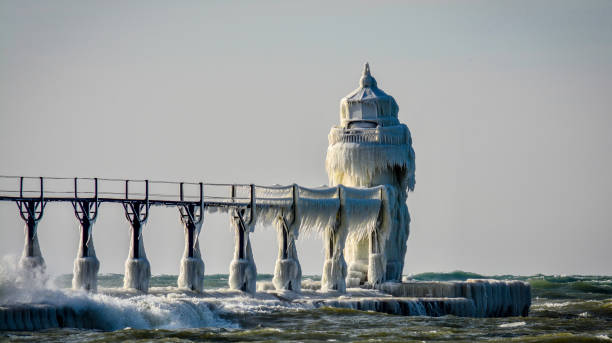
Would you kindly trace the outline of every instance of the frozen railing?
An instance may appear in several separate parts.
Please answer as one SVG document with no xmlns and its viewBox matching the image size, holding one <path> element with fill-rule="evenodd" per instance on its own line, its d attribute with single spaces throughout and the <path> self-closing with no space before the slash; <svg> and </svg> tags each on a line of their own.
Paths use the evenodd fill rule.
<svg viewBox="0 0 612 343">
<path fill-rule="evenodd" d="M 0 201 L 70 202 L 88 200 L 88 201 L 126 203 L 145 202 L 151 205 L 162 205 L 171 206 L 193 204 L 216 208 L 249 207 L 253 204 L 259 208 L 274 208 L 287 211 L 298 202 L 304 211 L 321 210 L 328 207 L 337 208 L 339 199 L 338 190 L 334 187 L 308 188 L 297 185 L 279 186 L 262 186 L 251 184 L 233 184 L 130 179 L 95 178 L 36 177 L 8 176 L 0 175 Z M 364 191 L 347 189 L 349 194 L 357 194 Z"/>
<path fill-rule="evenodd" d="M 116 202 L 147 201 L 154 205 L 175 205 L 202 202 L 212 206 L 235 205 L 244 205 L 249 203 L 251 184 L 229 184 L 131 179 L 91 178 L 41 177 L 29 177 L 0 175 L 0 200 L 10 201 L 23 200 L 62 201 L 73 201 L 81 199 L 89 199 L 104 202 Z"/>
<path fill-rule="evenodd" d="M 406 131 L 404 126 L 397 126 L 370 128 L 356 128 L 348 129 L 339 127 L 335 127 L 330 131 L 328 139 L 330 145 L 341 142 L 342 143 L 363 143 L 384 144 L 395 145 L 406 144 Z"/>
</svg>

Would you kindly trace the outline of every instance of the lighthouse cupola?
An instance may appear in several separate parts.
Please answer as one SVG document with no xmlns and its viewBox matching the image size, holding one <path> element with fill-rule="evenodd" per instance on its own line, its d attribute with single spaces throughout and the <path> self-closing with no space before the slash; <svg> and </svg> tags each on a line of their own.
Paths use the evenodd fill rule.
<svg viewBox="0 0 612 343">
<path fill-rule="evenodd" d="M 376 80 L 371 74 L 369 64 L 366 62 L 360 82 L 360 86 L 341 100 L 340 111 L 340 118 L 341 126 L 345 128 L 374 128 L 380 126 L 398 125 L 399 123 L 397 116 L 399 108 L 393 97 L 387 94 L 382 90 L 378 88 Z"/>
</svg>

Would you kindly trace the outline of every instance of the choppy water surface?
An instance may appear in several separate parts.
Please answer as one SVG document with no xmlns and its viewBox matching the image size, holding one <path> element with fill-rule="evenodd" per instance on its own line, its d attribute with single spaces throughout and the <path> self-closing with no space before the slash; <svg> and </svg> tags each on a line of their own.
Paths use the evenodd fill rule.
<svg viewBox="0 0 612 343">
<path fill-rule="evenodd" d="M 303 342 L 326 341 L 395 341 L 418 342 L 464 341 L 525 342 L 612 342 L 612 277 L 598 276 L 538 276 L 524 277 L 507 275 L 492 278 L 526 280 L 532 285 L 533 303 L 529 317 L 499 318 L 461 318 L 450 316 L 437 318 L 423 317 L 406 317 L 342 309 L 298 309 L 244 298 L 213 309 L 203 308 L 179 296 L 172 301 L 171 293 L 166 295 L 163 302 L 153 296 L 145 295 L 129 304 L 99 296 L 96 300 L 108 303 L 109 308 L 100 308 L 111 316 L 116 315 L 113 309 L 120 309 L 123 316 L 139 316 L 146 313 L 141 321 L 132 320 L 135 328 L 126 327 L 110 331 L 80 330 L 52 330 L 41 332 L 20 332 L 0 333 L 0 339 L 20 342 L 35 341 L 76 342 L 131 341 L 136 342 L 161 341 L 184 342 L 195 341 L 246 342 L 299 341 Z M 460 280 L 483 277 L 474 273 L 455 272 L 451 273 L 427 273 L 414 276 L 417 280 Z M 101 288 L 122 287 L 122 274 L 101 275 L 99 282 Z M 171 287 L 176 285 L 176 276 L 156 276 L 151 279 L 151 287 Z M 227 286 L 227 275 L 213 275 L 206 278 L 206 288 L 211 289 Z M 62 276 L 55 281 L 59 287 L 69 287 L 70 276 Z M 169 303 L 182 306 L 180 311 L 168 309 Z M 270 280 L 271 275 L 262 275 L 259 279 Z M 124 318 L 128 324 L 131 318 Z"/>
</svg>

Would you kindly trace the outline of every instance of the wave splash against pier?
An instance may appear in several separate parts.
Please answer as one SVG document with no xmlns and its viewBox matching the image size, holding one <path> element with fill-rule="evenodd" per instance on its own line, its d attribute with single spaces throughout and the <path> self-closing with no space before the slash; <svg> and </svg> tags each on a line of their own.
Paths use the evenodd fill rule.
<svg viewBox="0 0 612 343">
<path fill-rule="evenodd" d="M 65 327 L 112 331 L 126 328 L 147 329 L 177 329 L 206 327 L 227 328 L 240 328 L 240 318 L 246 314 L 312 310 L 329 307 L 410 316 L 440 316 L 447 315 L 479 317 L 488 316 L 525 315 L 529 305 L 522 300 L 530 299 L 530 294 L 518 299 L 518 290 L 503 285 L 512 285 L 503 281 L 483 280 L 450 283 L 412 282 L 400 284 L 384 284 L 378 289 L 351 288 L 345 293 L 320 291 L 319 277 L 304 277 L 301 293 L 287 291 L 277 292 L 270 281 L 272 275 L 260 275 L 258 282 L 258 292 L 252 295 L 224 288 L 229 278 L 225 275 L 214 275 L 206 278 L 205 292 L 201 293 L 175 288 L 177 276 L 155 276 L 148 294 L 134 290 L 119 289 L 123 275 L 115 274 L 101 276 L 99 294 L 70 289 L 70 275 L 50 280 L 43 275 L 12 268 L 14 263 L 3 263 L 0 278 L 0 330 L 26 331 Z M 491 290 L 501 292 L 505 289 L 509 293 L 491 296 Z M 489 300 L 488 308 L 483 299 L 496 299 L 497 305 Z M 520 308 L 511 308 L 517 304 L 522 304 Z M 482 287 L 491 284 L 496 286 Z"/>
</svg>

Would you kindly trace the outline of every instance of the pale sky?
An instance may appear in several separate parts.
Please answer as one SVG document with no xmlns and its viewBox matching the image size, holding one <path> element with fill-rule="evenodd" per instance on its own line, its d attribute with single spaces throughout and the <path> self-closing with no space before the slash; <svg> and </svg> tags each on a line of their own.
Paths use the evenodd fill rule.
<svg viewBox="0 0 612 343">
<path fill-rule="evenodd" d="M 462 270 L 488 274 L 612 274 L 612 1 L 498 1 L 310 2 L 21 1 L 0 1 L 0 175 L 136 178 L 237 183 L 321 185 L 327 183 L 324 164 L 329 128 L 338 123 L 339 99 L 357 87 L 363 63 L 368 61 L 381 89 L 394 96 L 400 107 L 399 118 L 411 128 L 416 156 L 416 192 L 409 194 L 408 205 L 413 219 L 404 273 Z M 78 244 L 77 223 L 70 205 L 49 204 L 39 227 L 40 244 L 50 273 L 70 273 Z M 153 274 L 177 274 L 184 243 L 176 209 L 155 207 L 143 235 Z M 120 205 L 103 204 L 93 237 L 103 273 L 121 273 L 128 253 L 129 230 Z M 227 273 L 233 250 L 233 238 L 226 215 L 208 215 L 200 238 L 207 274 Z M 0 203 L 0 256 L 22 254 L 23 224 L 13 203 Z M 272 274 L 276 257 L 276 235 L 272 229 L 258 228 L 251 238 L 258 272 Z M 297 242 L 304 274 L 321 274 L 323 262 L 322 241 L 312 238 Z"/>
</svg>

